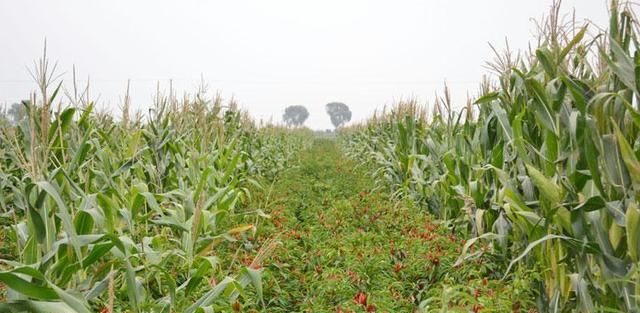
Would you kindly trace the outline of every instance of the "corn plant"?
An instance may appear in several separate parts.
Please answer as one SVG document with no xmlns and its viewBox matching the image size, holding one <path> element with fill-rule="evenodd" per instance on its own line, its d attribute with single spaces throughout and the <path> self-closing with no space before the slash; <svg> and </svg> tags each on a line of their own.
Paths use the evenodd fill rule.
<svg viewBox="0 0 640 313">
<path fill-rule="evenodd" d="M 508 280 L 517 266 L 538 270 L 540 277 L 531 284 L 539 292 L 538 307 L 542 312 L 638 312 L 640 286 L 638 266 L 639 220 L 638 198 L 640 142 L 639 88 L 640 58 L 637 35 L 638 23 L 630 7 L 612 0 L 609 30 L 606 34 L 588 26 L 562 22 L 558 4 L 554 5 L 549 18 L 539 24 L 538 49 L 522 56 L 507 52 L 499 55 L 489 67 L 496 72 L 497 83 L 485 82 L 474 105 L 468 104 L 461 110 L 453 110 L 447 95 L 437 101 L 430 120 L 405 103 L 361 126 L 345 131 L 345 144 L 352 157 L 377 165 L 375 173 L 388 188 L 421 203 L 434 214 L 454 227 L 465 227 L 471 236 L 458 262 L 464 262 L 478 257 L 483 251 L 467 252 L 478 241 L 488 241 L 492 248 L 487 253 L 503 266 L 499 275 Z"/>
<path fill-rule="evenodd" d="M 208 98 L 204 89 L 192 97 L 177 99 L 172 91 L 167 97 L 158 92 L 147 120 L 129 115 L 129 103 L 126 95 L 121 121 L 116 121 L 108 115 L 95 112 L 95 104 L 84 97 L 71 96 L 66 106 L 61 98 L 63 87 L 45 54 L 32 71 L 40 90 L 23 103 L 28 116 L 16 125 L 2 124 L 0 140 L 0 207 L 3 241 L 0 269 L 3 303 L 0 307 L 3 311 L 68 312 L 207 312 L 231 306 L 239 300 L 260 302 L 262 295 L 260 266 L 238 264 L 229 253 L 220 253 L 234 242 L 245 240 L 247 233 L 255 233 L 259 220 L 268 217 L 260 208 L 249 208 L 252 191 L 262 188 L 264 178 L 272 179 L 294 159 L 294 151 L 303 145 L 302 135 L 283 136 L 278 129 L 260 129 L 232 102 L 224 106 L 220 97 Z M 273 251 L 274 243 L 265 245 L 254 261 L 258 264 Z M 253 285 L 255 298 L 249 298 L 246 288 Z"/>
</svg>

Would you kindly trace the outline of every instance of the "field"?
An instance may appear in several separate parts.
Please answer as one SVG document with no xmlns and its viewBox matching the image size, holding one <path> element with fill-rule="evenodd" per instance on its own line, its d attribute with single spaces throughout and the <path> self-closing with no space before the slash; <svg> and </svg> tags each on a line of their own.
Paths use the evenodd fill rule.
<svg viewBox="0 0 640 313">
<path fill-rule="evenodd" d="M 309 129 L 256 124 L 246 113 L 203 90 L 184 98 L 158 92 L 148 117 L 130 116 L 126 97 L 121 120 L 95 111 L 95 104 L 81 95 L 65 100 L 45 55 L 33 70 L 40 90 L 23 103 L 25 116 L 15 123 L 2 119 L 0 132 L 0 312 L 442 312 L 640 312 L 640 58 L 637 21 L 630 7 L 613 2 L 608 33 L 572 22 L 562 24 L 554 13 L 540 24 L 539 46 L 528 53 L 501 52 L 489 66 L 495 78 L 483 81 L 477 97 L 462 106 L 452 103 L 447 89 L 429 108 L 414 101 L 403 101 L 357 125 L 340 128 L 335 136 L 313 134 Z"/>
</svg>

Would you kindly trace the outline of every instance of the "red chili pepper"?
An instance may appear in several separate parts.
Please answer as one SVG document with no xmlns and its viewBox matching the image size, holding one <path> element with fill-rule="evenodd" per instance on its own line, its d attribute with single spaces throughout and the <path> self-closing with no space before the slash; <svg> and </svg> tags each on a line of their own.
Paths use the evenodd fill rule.
<svg viewBox="0 0 640 313">
<path fill-rule="evenodd" d="M 358 292 L 354 298 L 354 301 L 358 304 L 364 306 L 366 306 L 367 302 L 367 296 L 366 294 L 362 292 Z"/>
</svg>

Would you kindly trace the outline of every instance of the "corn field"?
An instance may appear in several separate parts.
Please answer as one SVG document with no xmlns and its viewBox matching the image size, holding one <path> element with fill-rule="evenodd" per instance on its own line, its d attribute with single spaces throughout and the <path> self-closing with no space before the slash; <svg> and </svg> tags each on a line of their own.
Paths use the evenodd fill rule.
<svg viewBox="0 0 640 313">
<path fill-rule="evenodd" d="M 128 86 L 116 117 L 103 111 L 75 81 L 63 82 L 45 52 L 30 71 L 38 89 L 19 104 L 24 116 L 10 121 L 0 113 L 0 312 L 87 313 L 338 312 L 640 312 L 640 23 L 634 12 L 636 4 L 611 0 L 608 30 L 561 15 L 559 1 L 554 3 L 548 16 L 538 23 L 534 48 L 520 52 L 493 48 L 496 58 L 485 65 L 491 73 L 483 79 L 475 99 L 455 104 L 448 88 L 429 106 L 413 100 L 402 101 L 362 122 L 343 127 L 352 117 L 348 105 L 337 101 L 326 106 L 337 132 L 316 132 L 300 127 L 310 114 L 304 106 L 291 106 L 307 112 L 291 128 L 257 123 L 232 100 L 226 101 L 202 87 L 179 98 L 172 86 L 166 94 L 158 89 L 146 114 L 133 114 Z M 342 114 L 333 116 L 329 105 L 340 106 Z"/>
<path fill-rule="evenodd" d="M 463 230 L 469 237 L 456 264 L 464 264 L 485 256 L 498 264 L 494 278 L 509 281 L 526 269 L 536 294 L 536 304 L 540 312 L 638 312 L 640 303 L 640 209 L 638 205 L 640 185 L 640 56 L 638 37 L 639 25 L 631 7 L 612 1 L 609 29 L 606 33 L 590 25 L 579 25 L 573 21 L 562 22 L 557 5 L 539 28 L 538 47 L 528 53 L 516 54 L 509 51 L 497 54 L 496 60 L 488 65 L 498 79 L 487 79 L 480 89 L 480 96 L 457 111 L 447 92 L 434 103 L 432 112 L 413 101 L 406 101 L 370 119 L 367 123 L 344 131 L 344 142 L 351 157 L 374 166 L 370 173 L 377 179 L 379 189 L 389 189 L 395 197 L 412 199 L 452 229 Z M 471 249 L 481 243 L 489 244 L 487 249 Z"/>
<path fill-rule="evenodd" d="M 3 240 L 0 279 L 4 286 L 2 311 L 34 312 L 211 312 L 219 299 L 231 304 L 252 285 L 257 300 L 261 297 L 261 270 L 256 264 L 273 250 L 273 245 L 265 244 L 253 264 L 242 265 L 230 258 L 222 259 L 220 245 L 256 234 L 258 224 L 268 216 L 252 198 L 252 191 L 269 189 L 263 182 L 276 176 L 293 160 L 293 152 L 303 147 L 301 136 L 272 127 L 257 128 L 247 116 L 236 109 L 233 102 L 225 105 L 219 97 L 208 98 L 202 89 L 195 96 L 178 99 L 173 95 L 157 95 L 147 120 L 129 116 L 127 96 L 124 103 L 122 120 L 114 121 L 109 115 L 96 112 L 94 103 L 76 94 L 63 101 L 61 83 L 56 83 L 54 69 L 44 55 L 33 72 L 41 91 L 23 103 L 27 116 L 14 126 L 3 125 L 0 140 L 0 206 Z"/>
</svg>

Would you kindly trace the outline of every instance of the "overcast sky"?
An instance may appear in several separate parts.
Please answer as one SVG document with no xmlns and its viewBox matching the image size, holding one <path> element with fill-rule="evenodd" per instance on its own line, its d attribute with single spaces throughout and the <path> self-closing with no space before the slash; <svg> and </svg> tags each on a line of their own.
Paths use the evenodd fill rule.
<svg viewBox="0 0 640 313">
<path fill-rule="evenodd" d="M 202 75 L 213 92 L 220 90 L 224 98 L 233 97 L 255 117 L 280 121 L 284 108 L 289 105 L 305 105 L 311 113 L 306 125 L 315 129 L 331 128 L 330 120 L 324 111 L 325 103 L 339 101 L 351 106 L 354 121 L 363 120 L 376 109 L 402 98 L 414 97 L 423 102 L 431 101 L 446 80 L 454 92 L 454 99 L 461 104 L 467 92 L 474 93 L 485 70 L 482 65 L 493 56 L 488 43 L 503 47 L 505 36 L 513 48 L 525 48 L 534 28 L 531 18 L 538 18 L 548 11 L 552 0 L 328 0 L 306 1 L 302 0 L 166 1 L 0 0 L 0 104 L 8 104 L 25 97 L 35 87 L 26 68 L 40 55 L 46 37 L 50 59 L 58 62 L 68 87 L 73 64 L 82 78 L 91 77 L 93 95 L 99 98 L 100 105 L 118 115 L 117 107 L 127 80 L 131 79 L 133 107 L 142 110 L 149 106 L 157 81 L 166 89 L 171 78 L 178 90 L 193 92 Z M 578 19 L 587 18 L 606 26 L 607 10 L 606 0 L 565 0 L 562 5 L 566 13 L 574 8 Z"/>
</svg>

